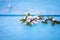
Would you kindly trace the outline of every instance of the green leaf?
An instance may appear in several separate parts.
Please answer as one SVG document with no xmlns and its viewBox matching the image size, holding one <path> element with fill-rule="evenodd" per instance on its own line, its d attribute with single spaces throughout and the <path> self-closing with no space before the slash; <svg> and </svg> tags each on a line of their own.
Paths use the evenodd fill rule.
<svg viewBox="0 0 60 40">
<path fill-rule="evenodd" d="M 46 20 L 45 22 L 43 21 L 42 21 L 42 23 L 47 24 Z"/>
<path fill-rule="evenodd" d="M 36 15 L 40 18 L 38 19 L 42 19 L 43 17 L 44 16 Z"/>
<path fill-rule="evenodd" d="M 24 14 L 23 16 L 30 16 L 30 13 L 26 13 L 28 14 Z"/>
<path fill-rule="evenodd" d="M 30 13 L 28 13 L 27 16 L 30 16 Z"/>
<path fill-rule="evenodd" d="M 53 22 L 52 20 L 52 26 L 56 25 L 55 24 L 54 20 Z"/>
<path fill-rule="evenodd" d="M 25 25 L 31 26 L 31 23 L 29 22 Z"/>
<path fill-rule="evenodd" d="M 27 20 L 25 19 L 24 19 L 19 20 L 23 23 Z"/>
</svg>

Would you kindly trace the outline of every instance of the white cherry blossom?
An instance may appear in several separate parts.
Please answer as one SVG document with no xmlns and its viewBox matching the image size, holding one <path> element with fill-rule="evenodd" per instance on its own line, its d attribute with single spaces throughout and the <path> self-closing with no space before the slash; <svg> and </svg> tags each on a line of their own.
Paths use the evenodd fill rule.
<svg viewBox="0 0 60 40">
<path fill-rule="evenodd" d="M 46 21 L 44 20 L 40 20 L 44 22 Z"/>
<path fill-rule="evenodd" d="M 32 21 L 32 17 L 30 16 L 28 16 L 26 21 L 29 22 L 30 22 L 31 19 Z"/>
<path fill-rule="evenodd" d="M 40 21 L 39 20 L 36 20 L 32 21 L 32 23 L 36 24 Z"/>
<path fill-rule="evenodd" d="M 39 17 L 37 16 L 32 17 L 35 19 L 39 19 Z"/>
<path fill-rule="evenodd" d="M 55 21 L 55 19 L 51 19 L 54 21 Z"/>
</svg>

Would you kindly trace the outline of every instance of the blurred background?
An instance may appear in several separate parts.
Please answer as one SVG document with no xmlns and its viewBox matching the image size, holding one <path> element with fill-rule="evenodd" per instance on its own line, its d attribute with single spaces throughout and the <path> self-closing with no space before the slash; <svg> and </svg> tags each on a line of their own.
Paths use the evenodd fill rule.
<svg viewBox="0 0 60 40">
<path fill-rule="evenodd" d="M 34 14 L 38 13 L 42 15 L 60 15 L 60 0 L 0 0 L 0 14 L 20 14 L 21 15 L 25 13 L 30 12 L 32 14 Z M 11 8 L 9 8 L 10 5 Z"/>
</svg>

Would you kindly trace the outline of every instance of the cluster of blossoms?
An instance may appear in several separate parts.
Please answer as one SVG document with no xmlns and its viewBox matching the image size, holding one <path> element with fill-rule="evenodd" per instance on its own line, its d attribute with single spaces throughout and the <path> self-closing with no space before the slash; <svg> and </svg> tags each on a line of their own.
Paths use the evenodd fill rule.
<svg viewBox="0 0 60 40">
<path fill-rule="evenodd" d="M 30 16 L 30 13 L 26 14 L 25 13 L 25 17 L 19 21 L 23 21 L 21 22 L 27 24 L 25 25 L 30 25 L 37 24 L 39 21 L 39 19 L 43 18 L 37 15 L 35 16 Z"/>
<path fill-rule="evenodd" d="M 49 17 L 46 19 L 45 20 L 42 16 L 38 15 L 34 16 L 30 16 L 30 13 L 24 15 L 25 17 L 19 21 L 21 21 L 21 22 L 26 24 L 27 25 L 32 26 L 30 25 L 37 24 L 41 19 L 41 22 L 47 24 L 45 23 L 49 23 L 47 22 L 48 20 L 52 22 L 52 25 L 59 24 L 60 24 L 60 21 L 58 21 L 54 19 L 52 18 L 54 17 Z"/>
<path fill-rule="evenodd" d="M 36 16 L 31 17 L 33 16 L 28 16 L 26 20 L 26 23 L 30 23 L 31 25 L 36 24 L 39 22 L 39 18 L 40 17 Z"/>
</svg>

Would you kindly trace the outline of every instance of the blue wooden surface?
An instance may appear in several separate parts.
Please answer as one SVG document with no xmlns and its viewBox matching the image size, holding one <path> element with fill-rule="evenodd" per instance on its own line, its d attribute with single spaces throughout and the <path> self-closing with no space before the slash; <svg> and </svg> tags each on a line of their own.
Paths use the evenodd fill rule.
<svg viewBox="0 0 60 40">
<path fill-rule="evenodd" d="M 57 25 L 53 26 L 52 27 L 50 22 L 47 24 L 43 24 L 40 22 L 37 24 L 30 27 L 25 25 L 26 24 L 21 24 L 19 20 L 19 19 L 23 18 L 23 16 L 17 17 L 9 17 L 5 16 L 7 17 L 2 16 L 1 18 L 0 16 L 0 40 L 60 40 L 60 25 L 55 24 Z M 55 19 L 59 20 L 60 17 L 55 17 Z"/>
</svg>

